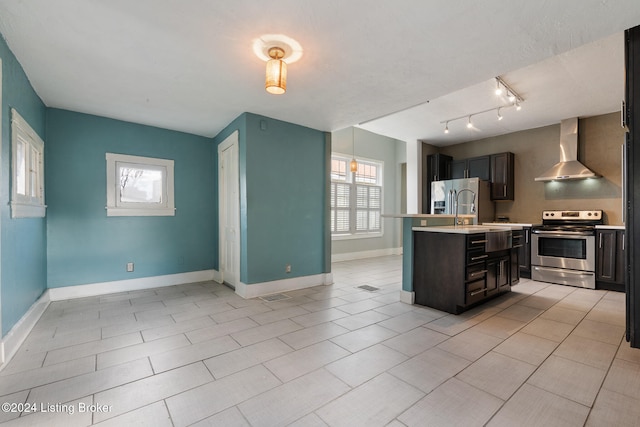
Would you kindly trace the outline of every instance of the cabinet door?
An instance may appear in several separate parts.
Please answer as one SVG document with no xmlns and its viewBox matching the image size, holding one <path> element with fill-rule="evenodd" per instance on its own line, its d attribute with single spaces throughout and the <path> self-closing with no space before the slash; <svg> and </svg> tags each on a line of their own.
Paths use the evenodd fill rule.
<svg viewBox="0 0 640 427">
<path fill-rule="evenodd" d="M 450 165 L 451 179 L 455 179 L 466 178 L 466 168 L 467 168 L 465 159 L 461 160 L 458 160 L 452 161 Z"/>
<path fill-rule="evenodd" d="M 530 277 L 531 267 L 531 227 L 524 227 L 522 231 L 523 231 L 523 236 L 521 240 L 522 245 L 519 249 L 519 265 L 520 275 L 524 277 Z"/>
<path fill-rule="evenodd" d="M 422 213 L 429 214 L 431 207 L 431 182 L 439 180 L 443 180 L 450 179 L 450 164 L 453 157 L 437 153 L 435 154 L 427 155 L 423 155 L 422 174 L 423 178 L 422 181 L 423 185 L 422 192 Z"/>
<path fill-rule="evenodd" d="M 519 260 L 520 252 L 521 247 L 517 249 L 512 249 L 510 256 L 510 264 L 509 268 L 510 278 L 510 282 L 509 280 L 510 285 L 514 285 L 518 283 L 520 279 L 520 270 L 519 266 L 520 264 Z"/>
<path fill-rule="evenodd" d="M 491 179 L 491 156 L 481 156 L 467 159 L 467 178 L 474 178 L 476 177 L 487 181 Z"/>
<path fill-rule="evenodd" d="M 507 152 L 498 154 L 491 155 L 491 200 L 514 200 L 514 157 L 513 153 Z"/>
<path fill-rule="evenodd" d="M 616 234 L 617 236 L 617 244 L 615 257 L 616 261 L 615 264 L 615 282 L 622 285 L 626 284 L 626 240 L 625 231 L 618 230 Z"/>
<path fill-rule="evenodd" d="M 433 180 L 445 180 L 450 179 L 450 166 L 452 159 L 451 157 L 446 155 L 440 154 L 435 154 L 430 156 L 432 175 L 431 175 Z"/>
<path fill-rule="evenodd" d="M 616 230 L 599 230 L 596 235 L 597 250 L 596 253 L 596 280 L 608 282 L 615 282 L 616 264 L 617 234 Z"/>
</svg>

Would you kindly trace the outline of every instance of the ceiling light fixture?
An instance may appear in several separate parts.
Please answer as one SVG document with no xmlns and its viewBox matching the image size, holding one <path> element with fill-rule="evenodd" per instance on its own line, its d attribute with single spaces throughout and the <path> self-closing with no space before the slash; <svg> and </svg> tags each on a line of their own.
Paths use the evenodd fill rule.
<svg viewBox="0 0 640 427">
<path fill-rule="evenodd" d="M 498 88 L 504 88 L 506 92 L 507 98 L 510 103 L 519 102 L 523 102 L 524 100 L 522 97 L 499 76 L 495 78 Z M 497 96 L 502 94 L 502 89 L 499 94 L 497 89 L 496 92 Z"/>
<path fill-rule="evenodd" d="M 496 77 L 496 87 L 495 94 L 498 96 L 502 95 L 502 92 L 501 81 L 499 77 Z"/>
<path fill-rule="evenodd" d="M 301 58 L 303 53 L 302 48 L 298 42 L 291 38 L 281 34 L 265 34 L 253 40 L 253 50 L 257 57 L 266 62 L 265 88 L 268 93 L 275 94 L 285 94 L 287 87 L 287 67 Z"/>
<path fill-rule="evenodd" d="M 355 158 L 355 129 L 356 128 L 352 127 L 352 159 L 350 163 L 350 171 L 353 172 L 357 172 L 358 166 L 357 162 Z"/>
<path fill-rule="evenodd" d="M 474 126 L 471 121 L 471 117 L 489 112 L 497 111 L 497 120 L 501 120 L 505 117 L 501 114 L 501 110 L 513 107 L 520 112 L 522 106 L 520 105 L 524 102 L 524 98 L 523 98 L 499 77 L 495 77 L 496 85 L 496 92 L 497 94 L 499 89 L 501 94 L 504 87 L 507 97 L 504 101 L 509 100 L 508 104 L 475 112 L 444 120 L 439 123 L 445 124 L 445 129 L 444 133 L 449 133 L 448 123 L 450 122 L 467 118 L 467 128 L 473 128 Z"/>
<path fill-rule="evenodd" d="M 269 49 L 268 54 L 271 59 L 267 61 L 266 70 L 265 88 L 267 92 L 278 95 L 286 93 L 287 64 L 282 59 L 285 53 L 283 49 L 279 47 L 273 47 Z"/>
</svg>

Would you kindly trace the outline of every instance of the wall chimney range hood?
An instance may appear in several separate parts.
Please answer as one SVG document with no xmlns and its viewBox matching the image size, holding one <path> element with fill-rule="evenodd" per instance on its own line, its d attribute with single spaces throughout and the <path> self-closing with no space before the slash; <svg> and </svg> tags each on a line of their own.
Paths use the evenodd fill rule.
<svg viewBox="0 0 640 427">
<path fill-rule="evenodd" d="M 590 178 L 599 178 L 600 176 L 578 161 L 577 157 L 578 153 L 578 118 L 572 118 L 561 121 L 560 138 L 560 162 L 555 165 L 540 176 L 535 178 L 535 181 L 574 180 Z"/>
</svg>

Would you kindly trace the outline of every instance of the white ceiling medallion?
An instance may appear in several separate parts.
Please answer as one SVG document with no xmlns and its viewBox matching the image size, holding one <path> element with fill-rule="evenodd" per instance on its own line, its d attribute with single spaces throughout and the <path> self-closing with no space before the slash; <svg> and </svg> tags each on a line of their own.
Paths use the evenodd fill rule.
<svg viewBox="0 0 640 427">
<path fill-rule="evenodd" d="M 273 48 L 281 48 L 284 52 L 284 56 L 280 59 L 289 64 L 291 64 L 299 60 L 303 54 L 303 50 L 300 44 L 295 40 L 287 36 L 280 34 L 265 34 L 253 40 L 253 50 L 257 57 L 264 61 L 268 61 L 272 59 L 268 52 Z"/>
</svg>

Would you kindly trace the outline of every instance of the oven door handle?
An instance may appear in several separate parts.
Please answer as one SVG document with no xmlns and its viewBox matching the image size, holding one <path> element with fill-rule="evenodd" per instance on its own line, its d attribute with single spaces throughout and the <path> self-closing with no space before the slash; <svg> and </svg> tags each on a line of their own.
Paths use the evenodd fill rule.
<svg viewBox="0 0 640 427">
<path fill-rule="evenodd" d="M 583 271 L 575 271 L 567 270 L 565 269 L 560 272 L 561 274 L 566 275 L 570 275 L 586 277 L 590 277 L 594 275 L 594 273 L 593 272 Z M 547 268 L 538 266 L 534 266 L 533 269 L 539 271 L 544 271 L 557 272 L 558 268 Z"/>
<path fill-rule="evenodd" d="M 533 234 L 543 236 L 546 238 L 553 238 L 576 239 L 583 239 L 586 237 L 591 237 L 594 235 L 590 233 L 567 232 L 551 231 L 534 231 Z"/>
</svg>

